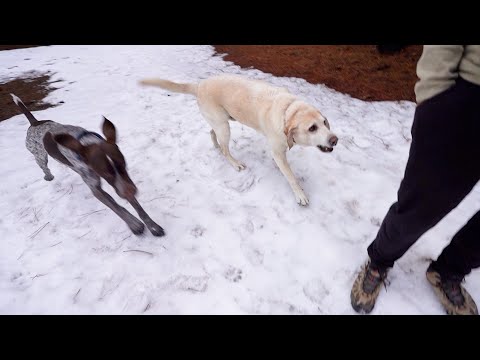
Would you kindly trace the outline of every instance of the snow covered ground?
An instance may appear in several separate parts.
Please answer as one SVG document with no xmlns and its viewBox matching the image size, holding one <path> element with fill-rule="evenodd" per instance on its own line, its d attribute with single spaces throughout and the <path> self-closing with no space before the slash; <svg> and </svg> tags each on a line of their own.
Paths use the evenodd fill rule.
<svg viewBox="0 0 480 360">
<path fill-rule="evenodd" d="M 407 160 L 414 103 L 365 103 L 320 85 L 313 85 L 296 78 L 278 78 L 254 69 L 243 70 L 217 56 L 211 46 L 53 46 L 0 52 L 0 81 L 34 70 L 53 72 L 59 88 L 46 99 L 52 102 L 65 101 L 60 106 L 36 113 L 37 118 L 78 125 L 99 132 L 103 114 L 116 125 L 121 149 L 126 157 L 130 175 L 139 188 L 139 200 L 155 221 L 165 228 L 167 237 L 156 238 L 146 231 L 144 236 L 136 238 L 117 216 L 94 198 L 79 176 L 54 161 L 48 163 L 56 179 L 48 183 L 24 144 L 28 121 L 22 114 L 0 123 L 0 314 L 355 314 L 350 305 L 350 288 L 358 270 L 366 258 L 366 248 L 377 232 L 380 222 L 393 201 Z M 232 123 L 232 154 L 247 165 L 246 171 L 237 173 L 211 144 L 208 125 L 199 114 L 194 97 L 138 86 L 137 81 L 144 77 L 162 77 L 179 81 L 193 81 L 220 73 L 242 74 L 288 88 L 316 106 L 329 118 L 332 128 L 341 139 L 334 153 L 324 154 L 314 148 L 294 147 L 288 154 L 289 161 L 310 200 L 310 207 L 304 208 L 297 205 L 287 182 L 270 157 L 265 139 L 254 130 Z M 397 264 L 390 274 L 391 285 L 379 297 L 374 314 L 444 314 L 424 276 L 428 258 L 435 258 L 454 234 L 480 207 L 480 189 L 478 185 L 467 199 L 439 225 L 424 236 Z M 480 301 L 480 271 L 467 277 L 466 285 L 473 297 Z M 115 196 L 121 205 L 134 212 L 128 204 Z"/>
</svg>

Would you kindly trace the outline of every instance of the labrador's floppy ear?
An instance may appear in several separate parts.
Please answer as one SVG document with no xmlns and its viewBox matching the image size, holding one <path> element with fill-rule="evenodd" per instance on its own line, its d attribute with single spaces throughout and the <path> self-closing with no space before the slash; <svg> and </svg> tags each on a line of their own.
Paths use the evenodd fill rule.
<svg viewBox="0 0 480 360">
<path fill-rule="evenodd" d="M 285 130 L 285 134 L 287 137 L 287 144 L 290 150 L 292 148 L 295 142 L 294 137 L 297 127 L 295 126 L 296 127 L 286 128 Z"/>
<path fill-rule="evenodd" d="M 295 117 L 300 110 L 300 107 L 295 100 L 294 102 L 287 106 L 285 110 L 285 128 L 284 132 L 287 138 L 287 143 L 290 150 L 295 143 L 294 137 L 297 130 L 298 124 Z"/>
</svg>

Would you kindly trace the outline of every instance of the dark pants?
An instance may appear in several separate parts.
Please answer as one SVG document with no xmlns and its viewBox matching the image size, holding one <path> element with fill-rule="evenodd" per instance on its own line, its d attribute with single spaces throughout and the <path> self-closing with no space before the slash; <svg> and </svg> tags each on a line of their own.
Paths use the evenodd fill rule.
<svg viewBox="0 0 480 360">
<path fill-rule="evenodd" d="M 469 194 L 480 178 L 480 86 L 459 79 L 455 85 L 444 92 L 422 103 L 417 107 L 412 128 L 412 142 L 406 170 L 398 192 L 398 201 L 391 206 L 383 222 L 376 238 L 368 248 L 368 253 L 373 264 L 380 268 L 389 268 L 426 232 L 433 227 L 450 212 Z M 475 268 L 480 267 L 480 210 L 455 236 L 434 264 L 435 268 L 442 276 L 461 279 Z"/>
</svg>

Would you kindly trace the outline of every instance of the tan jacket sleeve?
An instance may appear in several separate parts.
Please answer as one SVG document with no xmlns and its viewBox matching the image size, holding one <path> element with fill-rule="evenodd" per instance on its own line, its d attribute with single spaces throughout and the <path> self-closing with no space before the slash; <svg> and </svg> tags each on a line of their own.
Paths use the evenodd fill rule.
<svg viewBox="0 0 480 360">
<path fill-rule="evenodd" d="M 459 65 L 463 56 L 464 50 L 464 45 L 425 45 L 421 57 L 418 62 L 417 67 L 417 75 L 419 80 L 415 86 L 416 99 L 418 104 L 444 91 L 454 85 L 459 73 Z"/>
</svg>

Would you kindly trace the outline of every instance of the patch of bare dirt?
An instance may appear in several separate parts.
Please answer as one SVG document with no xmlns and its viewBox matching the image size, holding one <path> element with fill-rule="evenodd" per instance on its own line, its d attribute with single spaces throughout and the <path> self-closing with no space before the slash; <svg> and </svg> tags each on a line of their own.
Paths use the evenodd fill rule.
<svg viewBox="0 0 480 360">
<path fill-rule="evenodd" d="M 276 76 L 295 77 L 302 78 L 313 84 L 323 84 L 340 92 L 345 93 L 362 100 L 375 101 L 389 101 L 402 100 L 415 101 L 414 92 L 414 86 L 417 80 L 416 71 L 416 65 L 421 55 L 422 45 L 413 45 L 407 46 L 400 51 L 392 54 L 380 54 L 375 45 L 216 45 L 216 51 L 220 54 L 227 54 L 224 60 L 231 61 L 244 68 L 253 67 Z"/>
<path fill-rule="evenodd" d="M 54 83 L 51 79 L 51 74 L 47 73 L 30 72 L 22 75 L 21 77 L 9 80 L 0 84 L 0 122 L 10 118 L 21 113 L 19 109 L 14 103 L 10 94 L 11 93 L 21 98 L 30 111 L 37 111 L 46 109 L 58 105 L 44 101 L 45 98 L 50 92 L 56 89 L 51 85 Z"/>
<path fill-rule="evenodd" d="M 24 48 L 35 47 L 40 46 L 42 45 L 0 45 L 0 51 L 7 50 L 17 49 Z"/>
</svg>

